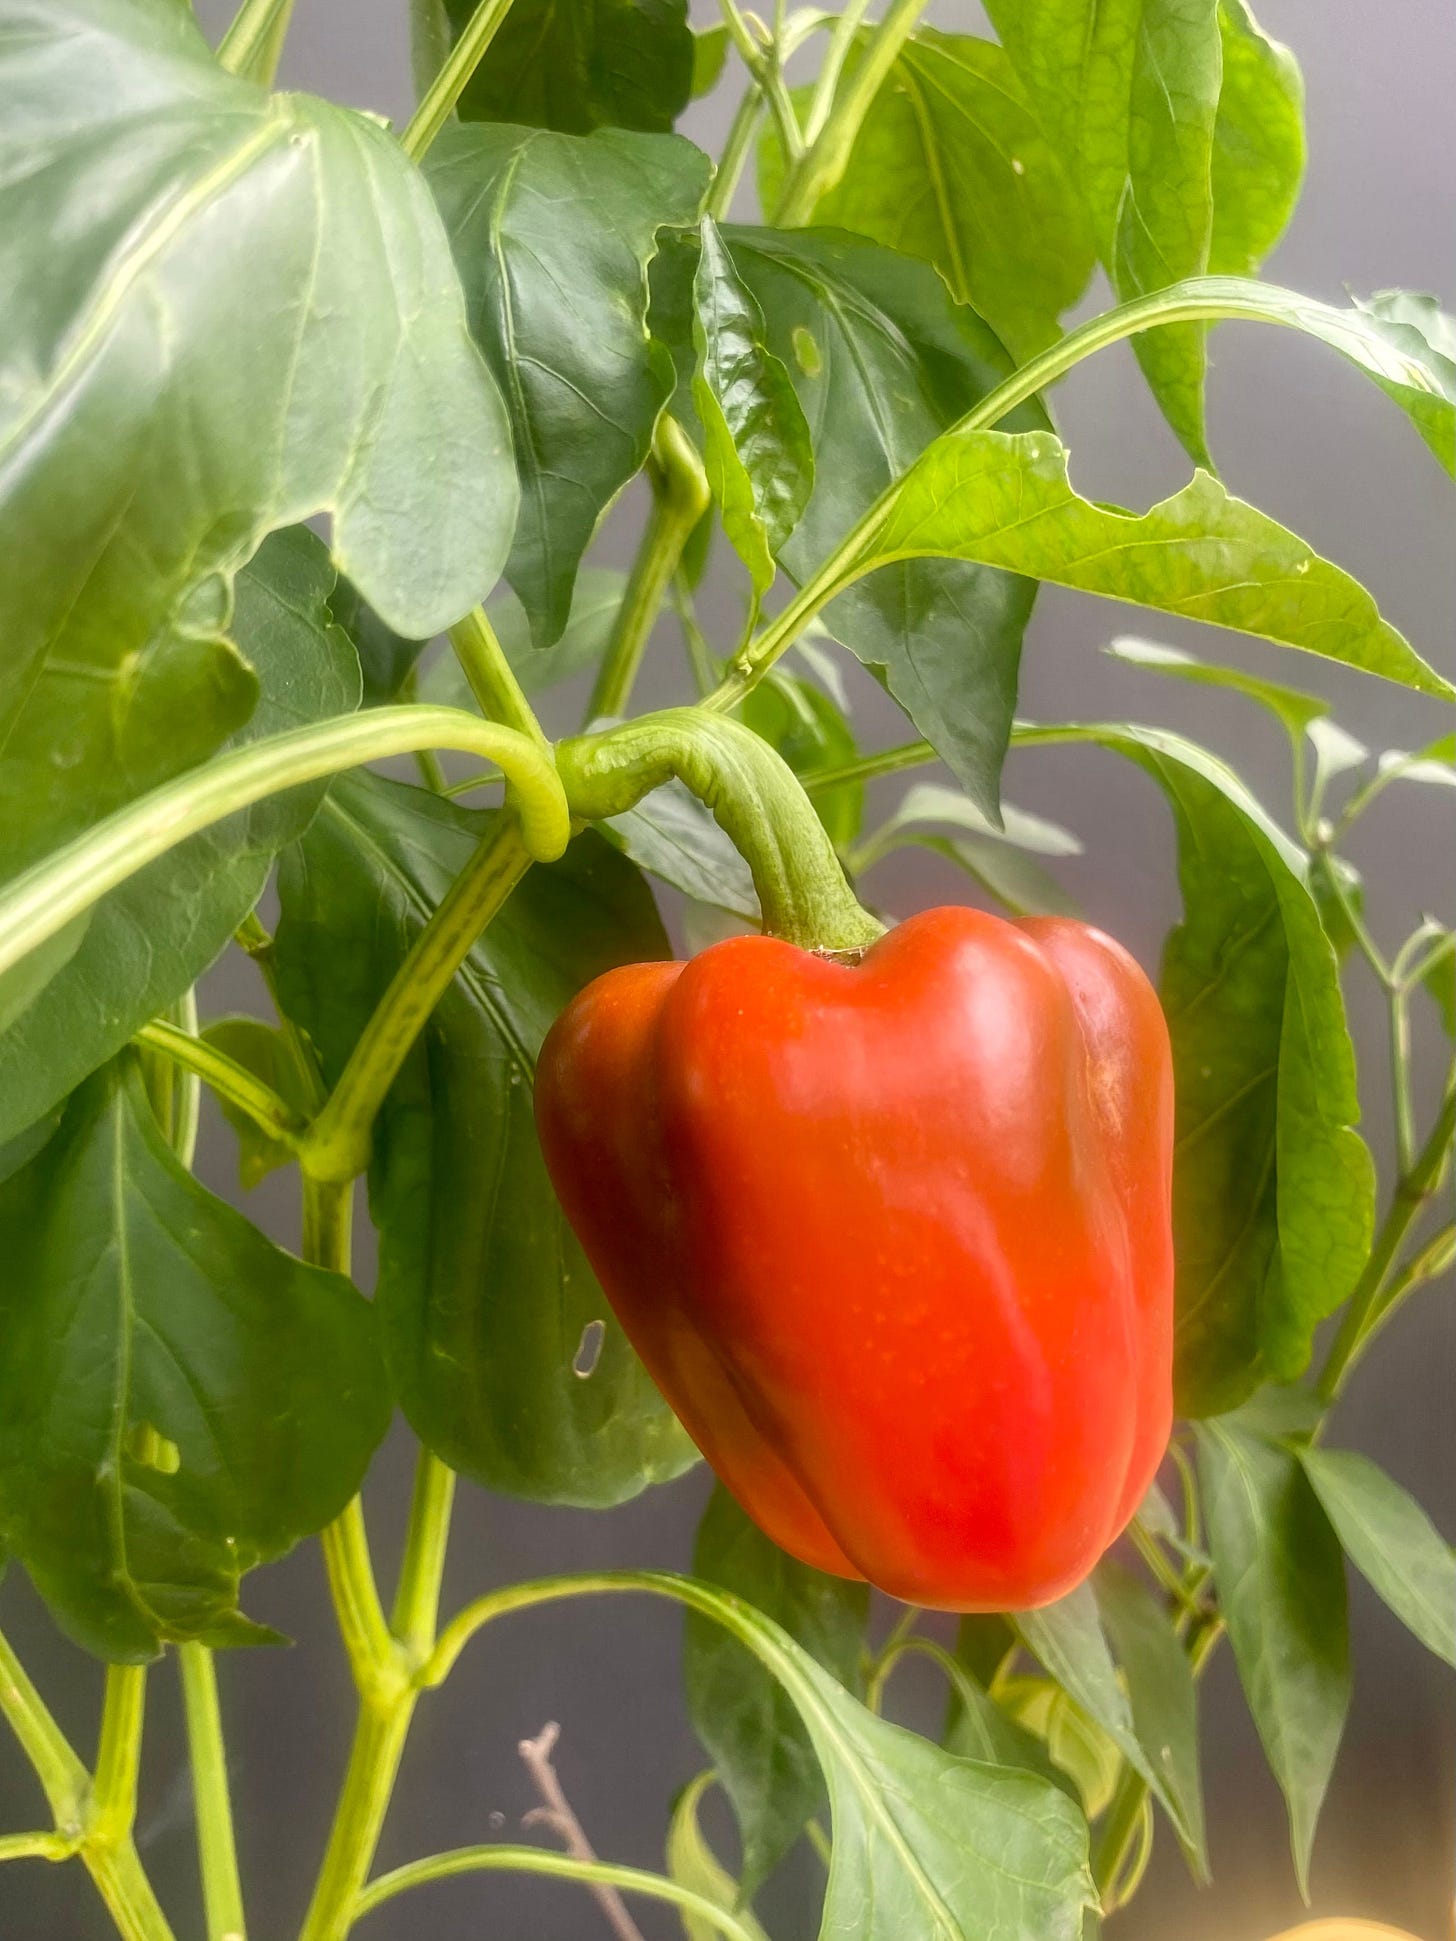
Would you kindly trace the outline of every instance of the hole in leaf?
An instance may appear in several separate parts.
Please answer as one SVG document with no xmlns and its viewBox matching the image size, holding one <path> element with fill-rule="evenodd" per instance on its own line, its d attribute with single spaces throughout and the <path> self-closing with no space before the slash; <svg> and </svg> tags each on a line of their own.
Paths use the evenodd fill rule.
<svg viewBox="0 0 1456 1941">
<path fill-rule="evenodd" d="M 823 366 L 821 354 L 815 338 L 805 326 L 795 326 L 790 336 L 795 357 L 801 370 L 806 376 L 815 377 L 821 373 Z"/>
<path fill-rule="evenodd" d="M 573 1373 L 583 1379 L 590 1377 L 597 1365 L 601 1354 L 605 1333 L 605 1322 L 599 1318 L 586 1323 L 572 1365 Z"/>
<path fill-rule="evenodd" d="M 142 1466 L 166 1475 L 176 1474 L 181 1466 L 180 1451 L 176 1443 L 165 1437 L 150 1423 L 138 1422 L 131 1425 L 127 1437 L 127 1454 Z"/>
</svg>

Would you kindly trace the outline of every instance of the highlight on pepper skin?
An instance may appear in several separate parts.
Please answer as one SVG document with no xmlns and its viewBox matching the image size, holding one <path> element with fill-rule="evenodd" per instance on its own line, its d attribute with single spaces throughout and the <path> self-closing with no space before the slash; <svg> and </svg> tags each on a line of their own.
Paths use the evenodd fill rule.
<svg viewBox="0 0 1456 1941">
<path fill-rule="evenodd" d="M 750 1516 L 799 1559 L 925 1607 L 966 1611 L 1032 1609 L 1075 1588 L 1129 1521 L 1156 1471 L 1170 1433 L 1173 1270 L 1171 1222 L 1172 1082 L 1168 1033 L 1155 993 L 1133 958 L 1103 933 L 1064 918 L 1009 922 L 970 908 L 941 908 L 907 919 L 851 966 L 760 936 L 729 939 L 685 963 L 642 964 L 607 973 L 578 994 L 547 1037 L 538 1068 L 535 1110 L 556 1192 L 627 1335 L 704 1455 Z"/>
</svg>

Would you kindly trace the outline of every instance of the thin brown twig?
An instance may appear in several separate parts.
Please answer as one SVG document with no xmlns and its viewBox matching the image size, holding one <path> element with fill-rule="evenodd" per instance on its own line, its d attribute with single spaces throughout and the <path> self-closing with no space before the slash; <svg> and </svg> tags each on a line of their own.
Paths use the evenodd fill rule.
<svg viewBox="0 0 1456 1941">
<path fill-rule="evenodd" d="M 566 1852 L 574 1858 L 591 1863 L 599 1860 L 564 1793 L 551 1757 L 560 1736 L 560 1725 L 548 1721 L 536 1738 L 519 1741 L 518 1752 L 543 1804 L 523 1815 L 522 1826 L 546 1828 L 560 1840 Z M 589 1889 L 618 1941 L 645 1941 L 643 1936 L 616 1888 L 596 1883 Z"/>
</svg>

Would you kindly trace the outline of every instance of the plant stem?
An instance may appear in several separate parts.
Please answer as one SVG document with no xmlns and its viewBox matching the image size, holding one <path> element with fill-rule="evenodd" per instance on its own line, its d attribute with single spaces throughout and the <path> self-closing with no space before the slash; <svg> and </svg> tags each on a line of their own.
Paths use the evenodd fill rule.
<svg viewBox="0 0 1456 1941">
<path fill-rule="evenodd" d="M 720 1905 L 668 1879 L 631 1867 L 598 1861 L 588 1862 L 544 1849 L 498 1844 L 463 1848 L 422 1859 L 380 1876 L 358 1897 L 357 1914 L 369 1913 L 396 1895 L 430 1882 L 472 1872 L 497 1870 L 534 1873 L 636 1893 L 672 1904 L 733 1941 L 752 1941 L 751 1935 L 735 1915 Z"/>
<path fill-rule="evenodd" d="M 764 97 L 755 85 L 745 89 L 736 111 L 704 205 L 704 213 L 719 221 L 726 220 L 744 168 L 752 149 L 764 108 Z"/>
<path fill-rule="evenodd" d="M 285 1145 L 293 1145 L 305 1128 L 305 1123 L 271 1087 L 216 1047 L 160 1018 L 145 1024 L 135 1035 L 133 1041 L 163 1055 L 187 1071 L 206 1081 L 216 1094 L 247 1114 L 269 1136 Z"/>
<path fill-rule="evenodd" d="M 531 860 L 514 817 L 497 820 L 416 939 L 360 1037 L 329 1100 L 299 1144 L 304 1173 L 319 1181 L 341 1182 L 354 1178 L 367 1166 L 373 1122 L 389 1088 L 430 1015 L 475 942 L 528 869 Z"/>
<path fill-rule="evenodd" d="M 624 712 L 658 611 L 690 534 L 710 504 L 711 496 L 702 464 L 689 438 L 669 415 L 664 415 L 654 436 L 653 507 L 615 621 L 589 705 L 590 718 L 615 717 Z"/>
<path fill-rule="evenodd" d="M 273 78 L 294 0 L 243 0 L 217 49 L 216 59 L 229 72 L 267 82 Z"/>
<path fill-rule="evenodd" d="M 300 1935 L 300 1941 L 343 1941 L 361 1908 L 364 1885 L 379 1840 L 418 1694 L 407 1685 L 402 1695 L 385 1707 L 362 1703 L 346 1775 L 321 1872 Z"/>
<path fill-rule="evenodd" d="M 511 0 L 481 0 L 399 137 L 405 153 L 417 161 L 423 156 L 444 125 L 510 9 Z"/>
<path fill-rule="evenodd" d="M 245 1941 L 245 1922 L 237 1858 L 214 1654 L 201 1643 L 189 1642 L 179 1647 L 179 1657 L 195 1808 L 197 1841 L 208 1941 Z"/>
<path fill-rule="evenodd" d="M 78 1842 L 50 1830 L 0 1836 L 0 1863 L 17 1859 L 40 1858 L 52 1862 L 58 1862 L 73 1857 L 78 1849 Z"/>
<path fill-rule="evenodd" d="M 840 766 L 807 772 L 800 778 L 803 786 L 810 795 L 848 784 L 856 783 L 932 762 L 940 758 L 930 742 L 921 740 L 876 752 Z"/>
<path fill-rule="evenodd" d="M 847 85 L 836 89 L 832 105 L 818 133 L 799 160 L 789 167 L 773 222 L 780 227 L 797 227 L 811 222 L 817 204 L 842 178 L 864 119 L 922 13 L 927 0 L 895 0 L 885 18 L 868 35 L 861 58 Z M 841 67 L 847 47 L 839 57 Z"/>
<path fill-rule="evenodd" d="M 731 38 L 762 97 L 772 113 L 786 154 L 792 162 L 803 153 L 803 143 L 792 100 L 784 83 L 781 68 L 781 57 L 777 42 L 767 48 L 760 45 L 735 0 L 720 0 L 724 20 Z"/>
<path fill-rule="evenodd" d="M 89 1773 L 54 1719 L 5 1636 L 0 1633 L 0 1707 L 41 1783 L 58 1834 L 67 1839 L 79 1839 L 85 1830 L 85 1816 L 91 1785 Z"/>
<path fill-rule="evenodd" d="M 385 756 L 409 753 L 421 746 L 450 747 L 498 763 L 515 787 L 523 840 L 532 856 L 552 860 L 563 852 L 570 835 L 569 815 L 548 751 L 527 737 L 459 709 L 425 706 L 373 708 L 256 741 L 156 788 L 13 878 L 0 895 L 0 972 L 5 970 L 64 928 L 107 893 L 187 838 L 230 814 L 281 791 Z"/>
<path fill-rule="evenodd" d="M 391 1632 L 416 1662 L 421 1664 L 433 1648 L 437 1632 L 440 1595 L 456 1478 L 451 1469 L 423 1445 L 419 1452 L 400 1579 L 390 1622 Z"/>
<path fill-rule="evenodd" d="M 106 1675 L 105 1692 L 88 1837 L 110 1846 L 129 1834 L 135 1819 L 137 1783 L 145 1712 L 146 1667 L 139 1665 L 108 1665 Z"/>
<path fill-rule="evenodd" d="M 811 148 L 819 138 L 833 106 L 844 65 L 868 9 L 869 0 L 850 0 L 835 22 L 811 97 L 804 125 L 804 139 Z"/>
<path fill-rule="evenodd" d="M 476 700 L 487 720 L 494 720 L 546 746 L 546 736 L 521 687 L 484 608 L 477 607 L 449 630 L 450 641 Z"/>
</svg>

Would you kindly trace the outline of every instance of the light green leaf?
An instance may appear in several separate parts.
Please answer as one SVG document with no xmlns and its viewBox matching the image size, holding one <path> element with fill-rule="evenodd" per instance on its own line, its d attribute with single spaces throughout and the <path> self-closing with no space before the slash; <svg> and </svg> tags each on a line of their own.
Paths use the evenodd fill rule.
<svg viewBox="0 0 1456 1941">
<path fill-rule="evenodd" d="M 756 590 L 762 594 L 773 583 L 775 559 L 796 527 L 814 485 L 814 459 L 807 422 L 784 363 L 766 347 L 762 311 L 740 278 L 717 225 L 706 215 L 701 222 L 698 266 L 694 278 L 694 339 L 699 357 L 692 391 L 704 432 L 706 469 L 728 538 L 748 568 Z"/>
<path fill-rule="evenodd" d="M 309 1073 L 302 1069 L 296 1048 L 284 1032 L 257 1019 L 239 1015 L 210 1021 L 200 1036 L 267 1085 L 304 1120 L 318 1107 Z M 270 1136 L 253 1117 L 221 1096 L 217 1106 L 238 1137 L 240 1183 L 245 1192 L 253 1189 L 272 1171 L 293 1163 L 296 1154 L 286 1145 Z"/>
<path fill-rule="evenodd" d="M 929 447 L 904 478 L 884 518 L 857 559 L 858 572 L 870 572 L 885 562 L 930 555 L 972 559 L 1079 589 L 1251 633 L 1380 675 L 1427 694 L 1451 698 L 1456 690 L 1418 657 L 1359 584 L 1269 517 L 1230 495 L 1208 473 L 1198 472 L 1188 486 L 1142 515 L 1094 503 L 1075 494 L 1068 476 L 1066 450 L 1052 434 L 972 431 L 947 434 Z"/>
<path fill-rule="evenodd" d="M 699 1802 L 715 1782 L 712 1770 L 701 1773 L 680 1792 L 673 1808 L 666 1841 L 666 1864 L 669 1877 L 680 1886 L 692 1890 L 715 1905 L 734 1914 L 751 1941 L 770 1941 L 766 1932 L 747 1910 L 739 1910 L 739 1886 L 718 1860 L 701 1829 L 698 1816 Z M 718 1941 L 717 1931 L 704 1919 L 683 1909 L 679 1913 L 686 1941 Z"/>
<path fill-rule="evenodd" d="M 159 1131 L 130 1054 L 96 1074 L 69 1102 L 59 1129 L 28 1166 L 0 1188 L 0 1248 L 8 1265 L 0 1305 L 0 1526 L 66 1631 L 93 1652 L 116 1661 L 144 1661 L 168 1638 L 244 1644 L 267 1636 L 237 1613 L 239 1576 L 332 1520 L 354 1493 L 390 1417 L 372 1310 L 347 1281 L 285 1255 L 183 1170 Z"/>
<path fill-rule="evenodd" d="M 531 1095 L 536 1054 L 550 1024 L 582 984 L 615 964 L 664 956 L 667 945 L 646 888 L 631 866 L 590 833 L 559 863 L 531 870 L 478 941 L 408 1057 L 377 1121 L 369 1200 L 381 1241 L 377 1300 L 389 1365 L 410 1424 L 452 1467 L 497 1490 L 539 1501 L 600 1505 L 620 1501 L 690 1465 L 695 1453 L 620 1332 L 555 1201 L 536 1140 Z M 424 790 L 353 774 L 339 778 L 304 841 L 286 854 L 279 874 L 282 917 L 274 943 L 281 994 L 288 1014 L 308 1031 L 332 1083 L 424 922 L 493 824 L 492 815 L 465 811 Z M 586 1378 L 572 1372 L 586 1330 L 605 1321 L 601 1352 Z"/>
<path fill-rule="evenodd" d="M 1005 51 L 987 40 L 921 28 L 902 50 L 862 124 L 842 180 L 816 205 L 815 224 L 842 226 L 937 267 L 957 300 L 974 305 L 1021 362 L 1046 346 L 1058 335 L 1057 319 L 1083 294 L 1097 254 L 1083 209 L 1035 121 Z M 760 184 L 763 206 L 772 211 L 784 169 L 776 136 L 768 136 L 761 151 Z"/>
<path fill-rule="evenodd" d="M 843 701 L 784 671 L 780 664 L 769 671 L 739 704 L 738 716 L 773 747 L 800 777 L 854 761 L 859 752 L 852 727 L 843 709 Z M 811 800 L 836 846 L 851 843 L 859 833 L 863 813 L 864 785 L 853 782 L 815 791 Z M 819 651 L 812 646 L 799 656 L 807 666 Z M 830 662 L 831 677 L 838 669 Z"/>
<path fill-rule="evenodd" d="M 430 152 L 426 171 L 459 264 L 472 330 L 504 394 L 514 437 L 522 494 L 521 515 L 505 572 L 530 616 L 537 645 L 550 646 L 565 628 L 579 561 L 606 506 L 646 459 L 656 418 L 674 384 L 671 359 L 647 334 L 647 269 L 663 225 L 693 221 L 711 172 L 706 156 L 678 137 L 607 131 L 584 137 L 517 126 L 475 123 L 445 130 Z"/>
<path fill-rule="evenodd" d="M 861 239 L 826 230 L 779 232 L 730 226 L 724 230 L 737 269 L 764 313 L 768 345 L 789 370 L 809 424 L 816 458 L 815 489 L 780 562 L 800 584 L 821 564 L 882 489 L 910 466 L 929 440 L 958 418 L 1010 371 L 1010 360 L 987 326 L 950 296 L 932 268 Z M 989 817 L 997 814 L 998 779 L 1014 704 L 1021 638 L 1035 590 L 1031 582 L 948 560 L 914 560 L 849 589 L 824 613 L 824 626 L 878 676 Z M 692 368 L 686 312 L 695 252 L 665 249 L 654 277 L 654 312 L 683 372 Z M 1027 405 L 1017 423 L 1045 423 L 1038 406 Z"/>
<path fill-rule="evenodd" d="M 738 1817 L 744 1854 L 741 1894 L 749 1900 L 823 1804 L 825 1785 L 806 1726 L 793 1698 L 725 1628 L 690 1612 L 685 1630 L 685 1671 L 690 1715 Z M 828 1576 L 789 1557 L 754 1525 L 720 1484 L 711 1497 L 698 1532 L 692 1568 L 696 1576 L 734 1594 L 771 1619 L 850 1690 L 858 1689 L 860 1658 L 868 1612 L 868 1586 Z"/>
<path fill-rule="evenodd" d="M 1008 804 L 1002 804 L 1003 827 L 998 831 L 965 795 L 934 784 L 917 784 L 910 788 L 892 817 L 862 844 L 851 859 L 858 873 L 897 850 L 912 845 L 938 853 L 973 877 L 1014 915 L 1077 914 L 1077 906 L 1053 876 L 1035 860 L 1036 855 L 1065 856 L 1081 853 L 1083 845 L 1068 830 Z M 958 832 L 950 837 L 935 832 L 947 827 Z"/>
<path fill-rule="evenodd" d="M 1177 1250 L 1176 1390 L 1183 1413 L 1204 1416 L 1234 1407 L 1264 1379 L 1293 1380 L 1307 1365 L 1316 1328 L 1349 1294 L 1367 1256 L 1373 1219 L 1374 1173 L 1367 1149 L 1352 1128 L 1360 1116 L 1355 1069 L 1335 958 L 1309 887 L 1305 860 L 1225 765 L 1194 744 L 1162 730 L 1115 725 L 1026 730 L 1025 740 L 1097 741 L 1141 765 L 1161 786 L 1175 817 L 1184 918 L 1166 944 L 1159 988 L 1172 1037 L 1175 1077 L 1174 1231 Z"/>
<path fill-rule="evenodd" d="M 1175 1787 L 1172 1773 L 1160 1755 L 1160 1742 L 1155 1741 L 1151 1751 L 1141 1737 L 1126 1693 L 1120 1684 L 1099 1613 L 1097 1598 L 1089 1582 L 1049 1606 L 1016 1615 L 1015 1624 L 1026 1646 L 1094 1724 L 1104 1731 L 1165 1807 L 1181 1838 L 1195 1846 L 1200 1835 L 1189 1796 Z"/>
<path fill-rule="evenodd" d="M 0 348 L 0 548 L 11 565 L 0 586 L 0 816 L 6 872 L 211 752 L 251 714 L 254 674 L 228 635 L 235 576 L 270 530 L 327 511 L 335 557 L 390 625 L 423 636 L 455 619 L 493 584 L 508 547 L 517 501 L 508 428 L 498 393 L 469 340 L 447 244 L 419 176 L 374 120 L 301 93 L 270 94 L 218 66 L 189 9 L 142 0 L 13 0 L 0 53 L 0 98 L 23 105 L 0 128 L 0 228 L 6 236 L 10 327 Z"/>
<path fill-rule="evenodd" d="M 1367 299 L 1357 299 L 1360 308 L 1376 318 L 1413 329 L 1422 337 L 1429 349 L 1449 362 L 1456 363 L 1456 319 L 1442 309 L 1438 299 L 1428 294 L 1393 289 L 1375 293 Z"/>
<path fill-rule="evenodd" d="M 987 9 L 1050 144 L 1085 199 L 1099 253 L 1120 298 L 1127 300 L 1207 270 L 1213 226 L 1213 158 L 1223 59 L 1217 0 L 991 0 Z M 1209 464 L 1204 427 L 1205 328 L 1183 324 L 1143 334 L 1133 346 L 1167 419 L 1197 464 Z"/>
<path fill-rule="evenodd" d="M 1293 1856 L 1301 1890 L 1307 1892 L 1309 1859 L 1320 1810 L 1344 1726 L 1351 1690 L 1345 1578 L 1340 1545 L 1295 1454 L 1224 1419 L 1198 1425 L 1199 1470 L 1220 1599 L 1244 1690 L 1267 1757 L 1288 1803 Z"/>
<path fill-rule="evenodd" d="M 1196 1878 L 1207 1881 L 1208 1867 L 1198 1737 L 1197 1695 L 1189 1660 L 1164 1605 L 1141 1580 L 1109 1557 L 1099 1567 L 1095 1577 L 1096 1604 L 1125 1678 L 1136 1737 L 1161 1777 L 1168 1796 L 1179 1803 L 1178 1825 Z"/>
<path fill-rule="evenodd" d="M 1264 34 L 1244 0 L 1220 0 L 1218 15 L 1222 53 L 1222 73 L 1211 160 L 1213 210 L 1207 267 L 1213 274 L 1252 275 L 1282 236 L 1297 203 L 1305 170 L 1304 89 L 1298 63 L 1288 48 Z"/>
<path fill-rule="evenodd" d="M 1132 636 L 1119 636 L 1105 649 L 1110 656 L 1131 665 L 1193 684 L 1219 687 L 1241 694 L 1265 707 L 1279 719 L 1294 740 L 1301 736 L 1309 725 L 1329 713 L 1329 704 L 1316 696 L 1230 668 L 1201 660 L 1190 653 Z"/>
<path fill-rule="evenodd" d="M 697 99 L 711 92 L 716 86 L 724 70 L 729 46 L 729 38 L 726 24 L 720 22 L 695 31 L 693 37 L 693 62 L 691 92 L 692 98 Z"/>
<path fill-rule="evenodd" d="M 688 25 L 685 0 L 515 0 L 460 99 L 459 114 L 468 121 L 508 122 L 580 135 L 602 127 L 667 132 L 688 102 L 695 70 L 695 42 Z M 476 0 L 441 0 L 451 36 L 462 29 L 475 10 Z"/>
<path fill-rule="evenodd" d="M 275 853 L 302 833 L 326 790 L 323 782 L 276 796 L 190 839 L 109 895 L 97 906 L 74 953 L 0 1041 L 0 1142 L 47 1110 L 126 1044 L 136 1030 L 186 991 L 218 956 L 263 891 Z M 233 631 L 260 679 L 260 701 L 237 744 L 351 711 L 359 701 L 359 668 L 350 640 L 331 622 L 329 604 L 335 574 L 322 543 L 302 527 L 272 534 L 238 578 Z"/>
<path fill-rule="evenodd" d="M 1435 1654 L 1456 1668 L 1456 1551 L 1443 1539 L 1418 1503 L 1364 1455 L 1303 1445 L 1297 1454 L 1347 1556 L 1403 1624 Z"/>
</svg>

